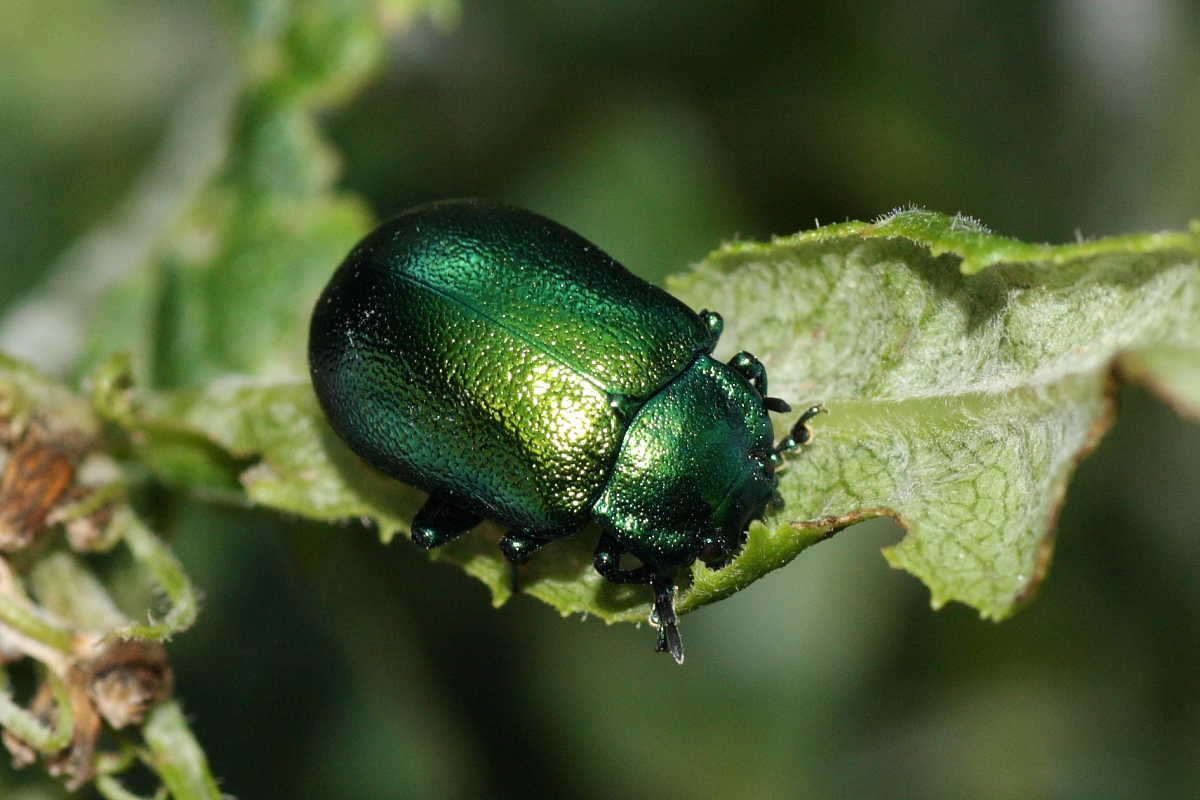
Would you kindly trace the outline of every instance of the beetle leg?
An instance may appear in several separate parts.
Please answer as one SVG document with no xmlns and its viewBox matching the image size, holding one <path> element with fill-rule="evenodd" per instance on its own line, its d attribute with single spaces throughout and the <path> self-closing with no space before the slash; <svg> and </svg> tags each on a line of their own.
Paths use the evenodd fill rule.
<svg viewBox="0 0 1200 800">
<path fill-rule="evenodd" d="M 610 582 L 626 584 L 648 584 L 652 586 L 655 597 L 651 622 L 659 628 L 655 652 L 669 652 L 678 664 L 682 664 L 684 657 L 683 644 L 679 633 L 674 606 L 676 587 L 672 579 L 659 575 L 653 567 L 646 565 L 631 569 L 619 569 L 619 562 L 624 549 L 610 536 L 604 533 L 601 537 L 594 556 L 594 564 L 598 572 Z"/>
<path fill-rule="evenodd" d="M 597 571 L 605 578 L 611 582 L 621 584 L 651 584 L 655 577 L 655 570 L 647 564 L 633 569 L 619 569 L 619 562 L 624 551 L 611 535 L 605 534 L 601 536 L 594 555 L 594 565 Z"/>
<path fill-rule="evenodd" d="M 518 567 L 527 560 L 535 552 L 550 541 L 546 538 L 536 537 L 524 531 L 508 531 L 500 541 L 499 548 L 511 565 L 510 580 L 511 589 L 514 594 L 519 593 Z"/>
<path fill-rule="evenodd" d="M 684 649 L 678 628 L 674 605 L 676 590 L 675 583 L 669 578 L 656 576 L 652 583 L 655 594 L 654 610 L 651 621 L 658 623 L 658 637 L 656 645 L 656 652 L 670 652 L 677 664 L 682 664 L 684 660 Z"/>
<path fill-rule="evenodd" d="M 456 505 L 454 499 L 447 495 L 435 493 L 431 495 L 415 516 L 411 526 L 413 542 L 426 549 L 440 546 L 462 535 L 480 522 L 481 517 Z"/>
</svg>

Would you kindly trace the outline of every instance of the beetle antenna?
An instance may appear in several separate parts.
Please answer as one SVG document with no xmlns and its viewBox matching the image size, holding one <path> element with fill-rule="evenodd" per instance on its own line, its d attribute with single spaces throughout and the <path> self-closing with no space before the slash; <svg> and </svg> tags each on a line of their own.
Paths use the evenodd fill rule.
<svg viewBox="0 0 1200 800">
<path fill-rule="evenodd" d="M 651 622 L 658 626 L 658 638 L 655 652 L 670 652 L 677 664 L 682 664 L 684 660 L 684 649 L 678 628 L 674 605 L 676 590 L 674 582 L 668 578 L 657 577 L 651 582 L 656 596 Z"/>
<path fill-rule="evenodd" d="M 775 449 L 776 454 L 792 450 L 801 445 L 805 444 L 811 440 L 812 433 L 807 424 L 813 418 L 821 413 L 828 413 L 824 406 L 818 404 L 810 407 L 804 412 L 793 426 L 789 434 Z"/>
</svg>

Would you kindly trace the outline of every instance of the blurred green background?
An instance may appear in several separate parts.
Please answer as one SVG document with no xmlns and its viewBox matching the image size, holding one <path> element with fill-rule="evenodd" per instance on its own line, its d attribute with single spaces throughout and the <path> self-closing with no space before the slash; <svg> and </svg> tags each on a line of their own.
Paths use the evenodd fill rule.
<svg viewBox="0 0 1200 800">
<path fill-rule="evenodd" d="M 1054 568 L 1036 603 L 1009 622 L 993 626 L 960 606 L 933 613 L 918 581 L 887 568 L 877 549 L 900 536 L 890 523 L 857 525 L 741 594 L 683 620 L 690 658 L 682 669 L 652 651 L 649 631 L 564 619 L 526 597 L 493 612 L 481 585 L 400 541 L 386 548 L 359 527 L 330 528 L 185 500 L 171 510 L 169 537 L 207 598 L 198 626 L 171 644 L 179 692 L 225 790 L 241 798 L 555 796 L 566 797 L 657 796 L 1009 798 L 1192 797 L 1200 780 L 1200 540 L 1196 537 L 1200 432 L 1140 391 L 1124 391 L 1119 425 L 1080 469 L 1063 510 Z M 757 238 L 847 218 L 868 219 L 906 202 L 976 216 L 1004 235 L 1047 241 L 1184 225 L 1200 213 L 1200 10 L 1192 0 L 872 3 L 464 1 L 460 23 L 448 32 L 419 22 L 391 41 L 387 65 L 368 88 L 322 120 L 342 158 L 343 188 L 362 194 L 381 217 L 425 200 L 481 194 L 525 205 L 576 228 L 640 274 L 657 281 L 732 237 Z M 146 172 L 178 106 L 228 69 L 222 22 L 206 2 L 7 0 L 0 11 L 0 316 L 97 224 L 129 210 L 122 205 Z M 34 769 L 20 774 L 0 764 L 0 795 L 24 799 L 60 796 Z"/>
</svg>

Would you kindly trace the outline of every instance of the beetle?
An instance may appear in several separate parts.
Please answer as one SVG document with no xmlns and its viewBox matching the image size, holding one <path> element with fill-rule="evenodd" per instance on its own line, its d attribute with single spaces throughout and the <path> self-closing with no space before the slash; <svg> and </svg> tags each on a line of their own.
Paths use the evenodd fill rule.
<svg viewBox="0 0 1200 800">
<path fill-rule="evenodd" d="M 610 582 L 652 586 L 658 649 L 684 661 L 675 611 L 675 573 L 699 560 L 720 570 L 743 548 L 749 524 L 779 500 L 775 471 L 782 454 L 809 440 L 808 422 L 822 408 L 810 407 L 778 445 L 767 413 L 791 411 L 787 403 L 767 394 L 767 371 L 756 357 L 743 351 L 724 364 L 711 356 L 724 324 L 713 310 L 696 313 L 668 293 L 638 278 L 582 236 L 536 213 L 497 203 L 459 200 L 423 205 L 394 217 L 361 240 L 337 269 L 315 305 L 310 327 L 309 358 L 313 387 L 332 428 L 360 458 L 384 473 L 430 493 L 411 524 L 412 541 L 425 548 L 435 548 L 462 535 L 486 517 L 508 529 L 498 545 L 514 571 L 538 549 L 595 521 L 601 530 L 593 565 Z M 625 553 L 641 561 L 636 567 L 621 567 Z"/>
</svg>

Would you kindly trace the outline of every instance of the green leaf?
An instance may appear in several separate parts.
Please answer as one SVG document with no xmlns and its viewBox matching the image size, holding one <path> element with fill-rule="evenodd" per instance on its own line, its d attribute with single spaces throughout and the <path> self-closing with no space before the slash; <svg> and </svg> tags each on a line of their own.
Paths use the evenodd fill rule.
<svg viewBox="0 0 1200 800">
<path fill-rule="evenodd" d="M 363 518 L 376 526 L 385 541 L 399 530 L 407 530 L 407 521 L 423 494 L 375 471 L 351 453 L 327 425 L 308 382 L 265 383 L 250 379 L 228 378 L 196 391 L 182 391 L 149 395 L 140 409 L 139 428 L 151 453 L 165 437 L 189 436 L 219 447 L 243 466 L 237 479 L 250 501 L 311 519 L 334 521 Z"/>
<path fill-rule="evenodd" d="M 1180 414 L 1195 420 L 1200 420 L 1200 348 L 1166 344 L 1129 351 L 1121 355 L 1119 363 L 1122 371 L 1128 378 L 1145 384 L 1160 395 Z"/>
<path fill-rule="evenodd" d="M 1033 593 L 1049 562 L 1054 522 L 1074 466 L 1096 443 L 1113 419 L 1114 362 L 1127 358 L 1123 374 L 1134 374 L 1134 355 L 1145 373 L 1193 403 L 1200 336 L 1200 242 L 1194 233 L 1130 236 L 1059 247 L 1023 244 L 984 233 L 976 223 L 925 212 L 903 212 L 876 224 L 846 223 L 763 243 L 733 243 L 669 283 L 672 291 L 695 308 L 719 308 L 727 319 L 720 357 L 747 348 L 769 367 L 772 391 L 799 406 L 822 400 L 831 412 L 814 422 L 815 441 L 791 457 L 780 481 L 786 510 L 753 527 L 746 551 L 718 573 L 697 566 L 678 606 L 686 611 L 732 594 L 843 527 L 876 516 L 894 517 L 909 533 L 885 554 L 891 563 L 917 574 L 931 589 L 934 605 L 958 599 L 992 618 L 1004 618 Z M 424 495 L 384 477 L 355 458 L 325 424 L 307 383 L 228 379 L 196 391 L 148 394 L 138 422 L 152 451 L 157 430 L 189 434 L 221 449 L 244 465 L 239 480 L 252 501 L 314 519 L 362 518 L 373 522 L 386 537 L 406 528 Z M 549 546 L 522 569 L 523 589 L 566 614 L 584 611 L 611 621 L 644 619 L 647 596 L 642 588 L 609 585 L 590 568 L 595 530 Z M 501 532 L 490 523 L 434 554 L 461 565 L 489 586 L 497 604 L 508 598 L 508 570 L 495 546 Z"/>
<path fill-rule="evenodd" d="M 49 438 L 71 443 L 79 450 L 87 449 L 99 434 L 99 423 L 86 400 L 60 383 L 42 374 L 28 365 L 0 353 L 0 442 L 6 443 L 18 440 L 33 426 Z"/>
<path fill-rule="evenodd" d="M 223 796 L 212 774 L 205 754 L 196 740 L 177 701 L 168 701 L 159 704 L 150 712 L 144 727 L 144 735 L 149 754 L 148 763 L 159 775 L 173 798 L 180 800 L 220 800 Z"/>
<path fill-rule="evenodd" d="M 320 136 L 315 113 L 357 89 L 378 65 L 388 27 L 406 24 L 423 12 L 444 20 L 452 19 L 453 3 L 394 0 L 306 0 L 289 4 L 251 0 L 231 5 L 242 63 L 237 108 L 229 125 L 229 148 L 219 170 L 171 225 L 148 260 L 128 273 L 106 300 L 91 327 L 82 370 L 87 371 L 116 352 L 129 352 L 138 381 L 152 386 L 197 386 L 233 371 L 279 377 L 305 375 L 304 349 L 309 312 L 332 268 L 371 226 L 371 215 L 360 199 L 334 190 L 338 158 Z"/>
<path fill-rule="evenodd" d="M 1126 236 L 1061 246 L 1033 245 L 991 235 L 973 221 L 921 211 L 902 211 L 872 223 L 845 223 L 764 243 L 730 243 L 669 286 L 691 305 L 718 304 L 727 320 L 724 348 L 751 350 L 768 366 L 773 392 L 797 403 L 820 399 L 831 413 L 815 422 L 815 442 L 791 462 L 781 481 L 787 508 L 752 535 L 752 546 L 728 571 L 701 574 L 681 605 L 689 609 L 725 596 L 788 561 L 817 539 L 864 518 L 891 516 L 909 531 L 903 541 L 885 552 L 889 562 L 919 576 L 931 590 L 934 607 L 953 599 L 969 604 L 989 618 L 1002 619 L 1033 594 L 1050 561 L 1054 523 L 1072 470 L 1111 424 L 1114 362 L 1128 354 L 1142 354 L 1146 372 L 1194 401 L 1200 342 L 1200 238 L 1196 232 Z"/>
</svg>

